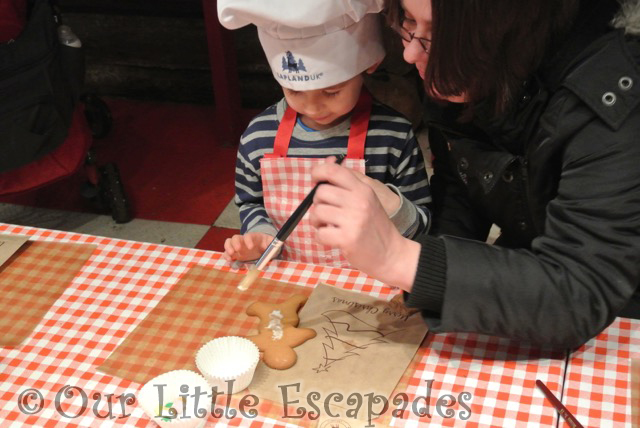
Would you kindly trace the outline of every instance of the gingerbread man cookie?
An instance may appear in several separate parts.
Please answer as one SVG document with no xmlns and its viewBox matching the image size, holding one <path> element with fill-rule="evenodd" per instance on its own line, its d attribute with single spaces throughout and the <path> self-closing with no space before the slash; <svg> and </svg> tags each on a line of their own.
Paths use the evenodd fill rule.
<svg viewBox="0 0 640 428">
<path fill-rule="evenodd" d="M 297 328 L 299 322 L 298 311 L 307 300 L 306 296 L 296 295 L 279 304 L 273 304 L 261 302 L 257 302 L 250 305 L 246 312 L 249 316 L 257 316 L 260 320 L 258 335 L 248 337 L 259 349 L 262 353 L 262 359 L 268 367 L 281 370 L 292 367 L 297 362 L 297 355 L 293 348 L 316 336 L 315 330 L 308 328 Z"/>
</svg>

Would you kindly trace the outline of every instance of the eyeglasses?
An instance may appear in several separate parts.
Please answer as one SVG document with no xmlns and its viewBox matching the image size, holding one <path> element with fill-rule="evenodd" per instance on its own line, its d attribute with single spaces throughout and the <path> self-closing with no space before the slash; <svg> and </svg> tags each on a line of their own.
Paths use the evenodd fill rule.
<svg viewBox="0 0 640 428">
<path fill-rule="evenodd" d="M 415 37 L 415 31 L 408 30 L 405 26 L 409 20 L 403 17 L 398 24 L 391 25 L 392 30 L 399 34 L 402 39 L 410 44 L 416 38 L 424 51 L 428 54 L 431 42 L 431 40 L 427 38 L 419 37 Z"/>
</svg>

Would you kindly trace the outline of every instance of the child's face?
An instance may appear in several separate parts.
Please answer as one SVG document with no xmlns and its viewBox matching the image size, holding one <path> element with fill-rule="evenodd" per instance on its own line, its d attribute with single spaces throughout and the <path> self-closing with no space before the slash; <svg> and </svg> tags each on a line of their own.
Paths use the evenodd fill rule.
<svg viewBox="0 0 640 428">
<path fill-rule="evenodd" d="M 327 129 L 340 123 L 354 108 L 359 98 L 363 82 L 363 76 L 359 75 L 349 80 L 333 86 L 321 89 L 304 91 L 296 91 L 283 87 L 284 96 L 289 106 L 295 110 L 300 116 L 303 123 L 310 128 L 318 130 Z"/>
</svg>

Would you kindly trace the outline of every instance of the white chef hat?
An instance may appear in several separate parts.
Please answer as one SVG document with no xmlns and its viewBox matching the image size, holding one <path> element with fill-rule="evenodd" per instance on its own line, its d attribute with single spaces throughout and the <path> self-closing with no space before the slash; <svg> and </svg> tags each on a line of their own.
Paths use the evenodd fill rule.
<svg viewBox="0 0 640 428">
<path fill-rule="evenodd" d="M 217 0 L 219 22 L 226 28 L 235 29 L 251 24 L 256 25 L 261 43 L 275 78 L 281 86 L 296 90 L 308 90 L 325 88 L 347 81 L 383 59 L 385 54 L 381 34 L 380 22 L 378 14 L 383 8 L 384 0 Z"/>
</svg>

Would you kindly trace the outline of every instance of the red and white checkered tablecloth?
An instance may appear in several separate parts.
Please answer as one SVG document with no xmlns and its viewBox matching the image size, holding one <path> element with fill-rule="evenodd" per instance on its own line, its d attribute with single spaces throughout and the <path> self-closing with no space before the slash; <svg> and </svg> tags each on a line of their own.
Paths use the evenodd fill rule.
<svg viewBox="0 0 640 428">
<path fill-rule="evenodd" d="M 618 318 L 603 332 L 570 355 L 567 370 L 563 403 L 585 427 L 631 427 L 631 405 L 630 372 L 631 358 L 640 359 L 640 320 Z"/>
<path fill-rule="evenodd" d="M 0 233 L 27 235 L 36 240 L 95 244 L 97 250 L 27 339 L 17 348 L 0 348 L 0 427 L 156 426 L 135 404 L 122 406 L 117 396 L 138 391 L 140 384 L 96 372 L 96 367 L 104 361 L 192 265 L 196 264 L 229 270 L 219 253 L 10 225 L 0 223 Z M 535 380 L 540 379 L 560 397 L 565 365 L 564 355 L 527 347 L 506 340 L 470 334 L 429 334 L 419 351 L 421 359 L 404 395 L 393 397 L 389 407 L 395 411 L 390 425 L 413 427 L 429 422 L 436 426 L 554 426 L 558 420 L 555 412 L 535 386 Z M 324 282 L 387 298 L 396 292 L 359 272 L 335 268 L 274 261 L 265 272 L 266 278 L 308 286 Z M 259 416 L 254 419 L 210 419 L 208 426 L 295 426 L 295 419 L 270 420 Z M 615 364 L 602 367 L 602 378 L 626 376 Z M 108 413 L 108 395 L 113 393 L 111 419 Z M 82 406 L 82 393 L 86 394 L 86 410 Z M 421 417 L 416 412 L 427 409 L 427 413 Z M 598 346 L 606 348 L 607 340 Z"/>
</svg>

